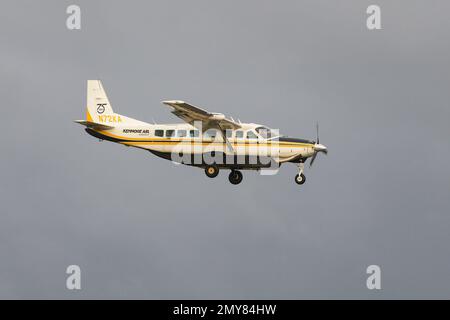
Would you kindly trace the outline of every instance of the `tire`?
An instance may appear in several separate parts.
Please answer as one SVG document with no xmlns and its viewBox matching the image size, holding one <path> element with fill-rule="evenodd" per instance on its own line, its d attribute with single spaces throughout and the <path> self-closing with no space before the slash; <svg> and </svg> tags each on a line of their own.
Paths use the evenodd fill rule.
<svg viewBox="0 0 450 320">
<path fill-rule="evenodd" d="M 236 185 L 242 182 L 243 178 L 243 176 L 241 172 L 236 170 L 232 170 L 229 175 L 229 179 L 230 183 Z"/>
<path fill-rule="evenodd" d="M 207 165 L 205 169 L 205 174 L 210 178 L 215 178 L 219 173 L 219 169 L 216 164 L 215 166 L 214 164 L 212 165 Z"/>
<path fill-rule="evenodd" d="M 306 182 L 306 178 L 304 174 L 302 173 L 300 176 L 298 173 L 295 177 L 295 182 L 300 185 L 304 184 Z"/>
</svg>

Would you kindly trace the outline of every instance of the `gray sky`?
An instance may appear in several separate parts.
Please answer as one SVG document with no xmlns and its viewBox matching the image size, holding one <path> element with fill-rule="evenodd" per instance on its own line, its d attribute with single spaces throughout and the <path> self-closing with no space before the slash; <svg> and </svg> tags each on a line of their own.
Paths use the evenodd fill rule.
<svg viewBox="0 0 450 320">
<path fill-rule="evenodd" d="M 3 1 L 0 13 L 0 94 L 3 113 L 0 166 L 0 298 L 450 298 L 450 203 L 449 86 L 450 80 L 449 1 L 443 1 L 153 1 L 18 1 Z M 315 120 L 320 120 L 322 142 L 329 147 L 328 157 L 320 154 L 313 168 L 306 171 L 307 183 L 301 187 L 294 184 L 295 164 L 284 165 L 277 176 L 260 176 L 254 172 L 244 172 L 244 182 L 237 187 L 230 184 L 224 171 L 215 179 L 208 179 L 201 169 L 177 166 L 143 151 L 105 142 L 100 143 L 71 120 L 83 118 L 86 101 L 86 79 L 101 79 L 116 112 L 145 121 L 178 122 L 159 101 L 166 99 L 183 99 L 214 112 L 221 112 L 248 122 L 264 123 L 294 137 L 315 138 Z M 82 268 L 82 290 L 76 292 L 65 289 L 66 267 L 74 263 Z M 366 289 L 366 266 L 377 263 L 382 268 L 382 290 L 374 292 Z M 366 27 L 366 7 L 374 3 L 381 5 L 383 30 L 369 31 Z M 66 30 L 66 7 L 74 2 L 82 7 L 82 30 Z"/>
</svg>

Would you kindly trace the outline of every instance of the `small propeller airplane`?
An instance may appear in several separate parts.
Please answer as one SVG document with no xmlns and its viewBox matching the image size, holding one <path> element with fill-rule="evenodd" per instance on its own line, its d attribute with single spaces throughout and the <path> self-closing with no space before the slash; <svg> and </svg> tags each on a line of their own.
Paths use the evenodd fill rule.
<svg viewBox="0 0 450 320">
<path fill-rule="evenodd" d="M 112 108 L 101 82 L 97 80 L 87 80 L 87 104 L 85 120 L 75 120 L 75 122 L 85 126 L 87 133 L 101 140 L 111 141 L 127 146 L 145 149 L 162 158 L 187 165 L 203 168 L 208 177 L 213 178 L 218 175 L 220 169 L 230 169 L 229 180 L 232 184 L 238 184 L 242 182 L 243 176 L 240 170 L 260 170 L 278 168 L 284 163 L 293 163 L 298 165 L 298 173 L 295 177 L 295 182 L 301 186 L 306 180 L 304 173 L 304 162 L 311 157 L 310 167 L 314 162 L 318 153 L 327 153 L 327 147 L 319 143 L 319 125 L 316 125 L 317 141 L 286 137 L 278 134 L 278 131 L 259 124 L 237 122 L 231 118 L 226 118 L 222 113 L 213 113 L 179 100 L 162 101 L 172 109 L 172 113 L 186 122 L 179 124 L 152 124 L 134 119 L 115 113 Z"/>
</svg>

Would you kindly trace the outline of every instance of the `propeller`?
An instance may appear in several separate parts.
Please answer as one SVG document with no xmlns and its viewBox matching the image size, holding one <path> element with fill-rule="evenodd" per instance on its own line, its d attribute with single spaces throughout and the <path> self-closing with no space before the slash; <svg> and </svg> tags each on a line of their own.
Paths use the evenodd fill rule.
<svg viewBox="0 0 450 320">
<path fill-rule="evenodd" d="M 317 142 L 315 143 L 320 144 L 319 131 L 319 124 L 317 120 L 316 125 L 316 140 Z"/>
<path fill-rule="evenodd" d="M 316 158 L 318 152 L 315 152 L 311 159 L 310 164 L 310 168 L 311 168 Z"/>
<path fill-rule="evenodd" d="M 319 124 L 320 123 L 316 122 L 316 141 L 314 147 L 314 153 L 311 159 L 310 163 L 310 167 L 311 167 L 315 160 L 319 152 L 322 152 L 326 154 L 328 153 L 328 151 L 326 147 L 324 145 L 320 144 L 319 131 Z"/>
</svg>

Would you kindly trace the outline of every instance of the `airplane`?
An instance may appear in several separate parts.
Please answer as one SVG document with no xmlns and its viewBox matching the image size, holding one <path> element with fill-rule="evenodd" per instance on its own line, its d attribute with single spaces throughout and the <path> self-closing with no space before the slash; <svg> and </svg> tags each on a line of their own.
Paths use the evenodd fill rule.
<svg viewBox="0 0 450 320">
<path fill-rule="evenodd" d="M 226 118 L 224 114 L 210 112 L 180 100 L 169 100 L 161 102 L 170 107 L 173 114 L 182 119 L 186 123 L 170 124 L 152 124 L 127 117 L 114 112 L 100 80 L 87 80 L 87 103 L 85 120 L 74 120 L 85 127 L 85 132 L 101 140 L 105 140 L 131 147 L 141 148 L 167 160 L 204 169 L 207 176 L 211 178 L 217 177 L 221 169 L 230 169 L 229 182 L 236 185 L 242 182 L 243 178 L 241 170 L 277 170 L 283 163 L 295 163 L 298 167 L 298 172 L 294 180 L 299 185 L 305 184 L 304 166 L 306 159 L 311 158 L 310 167 L 314 162 L 318 153 L 328 154 L 328 148 L 319 142 L 319 125 L 316 125 L 316 141 L 293 138 L 281 135 L 275 130 L 263 125 L 252 123 L 243 123 L 232 118 Z"/>
</svg>

